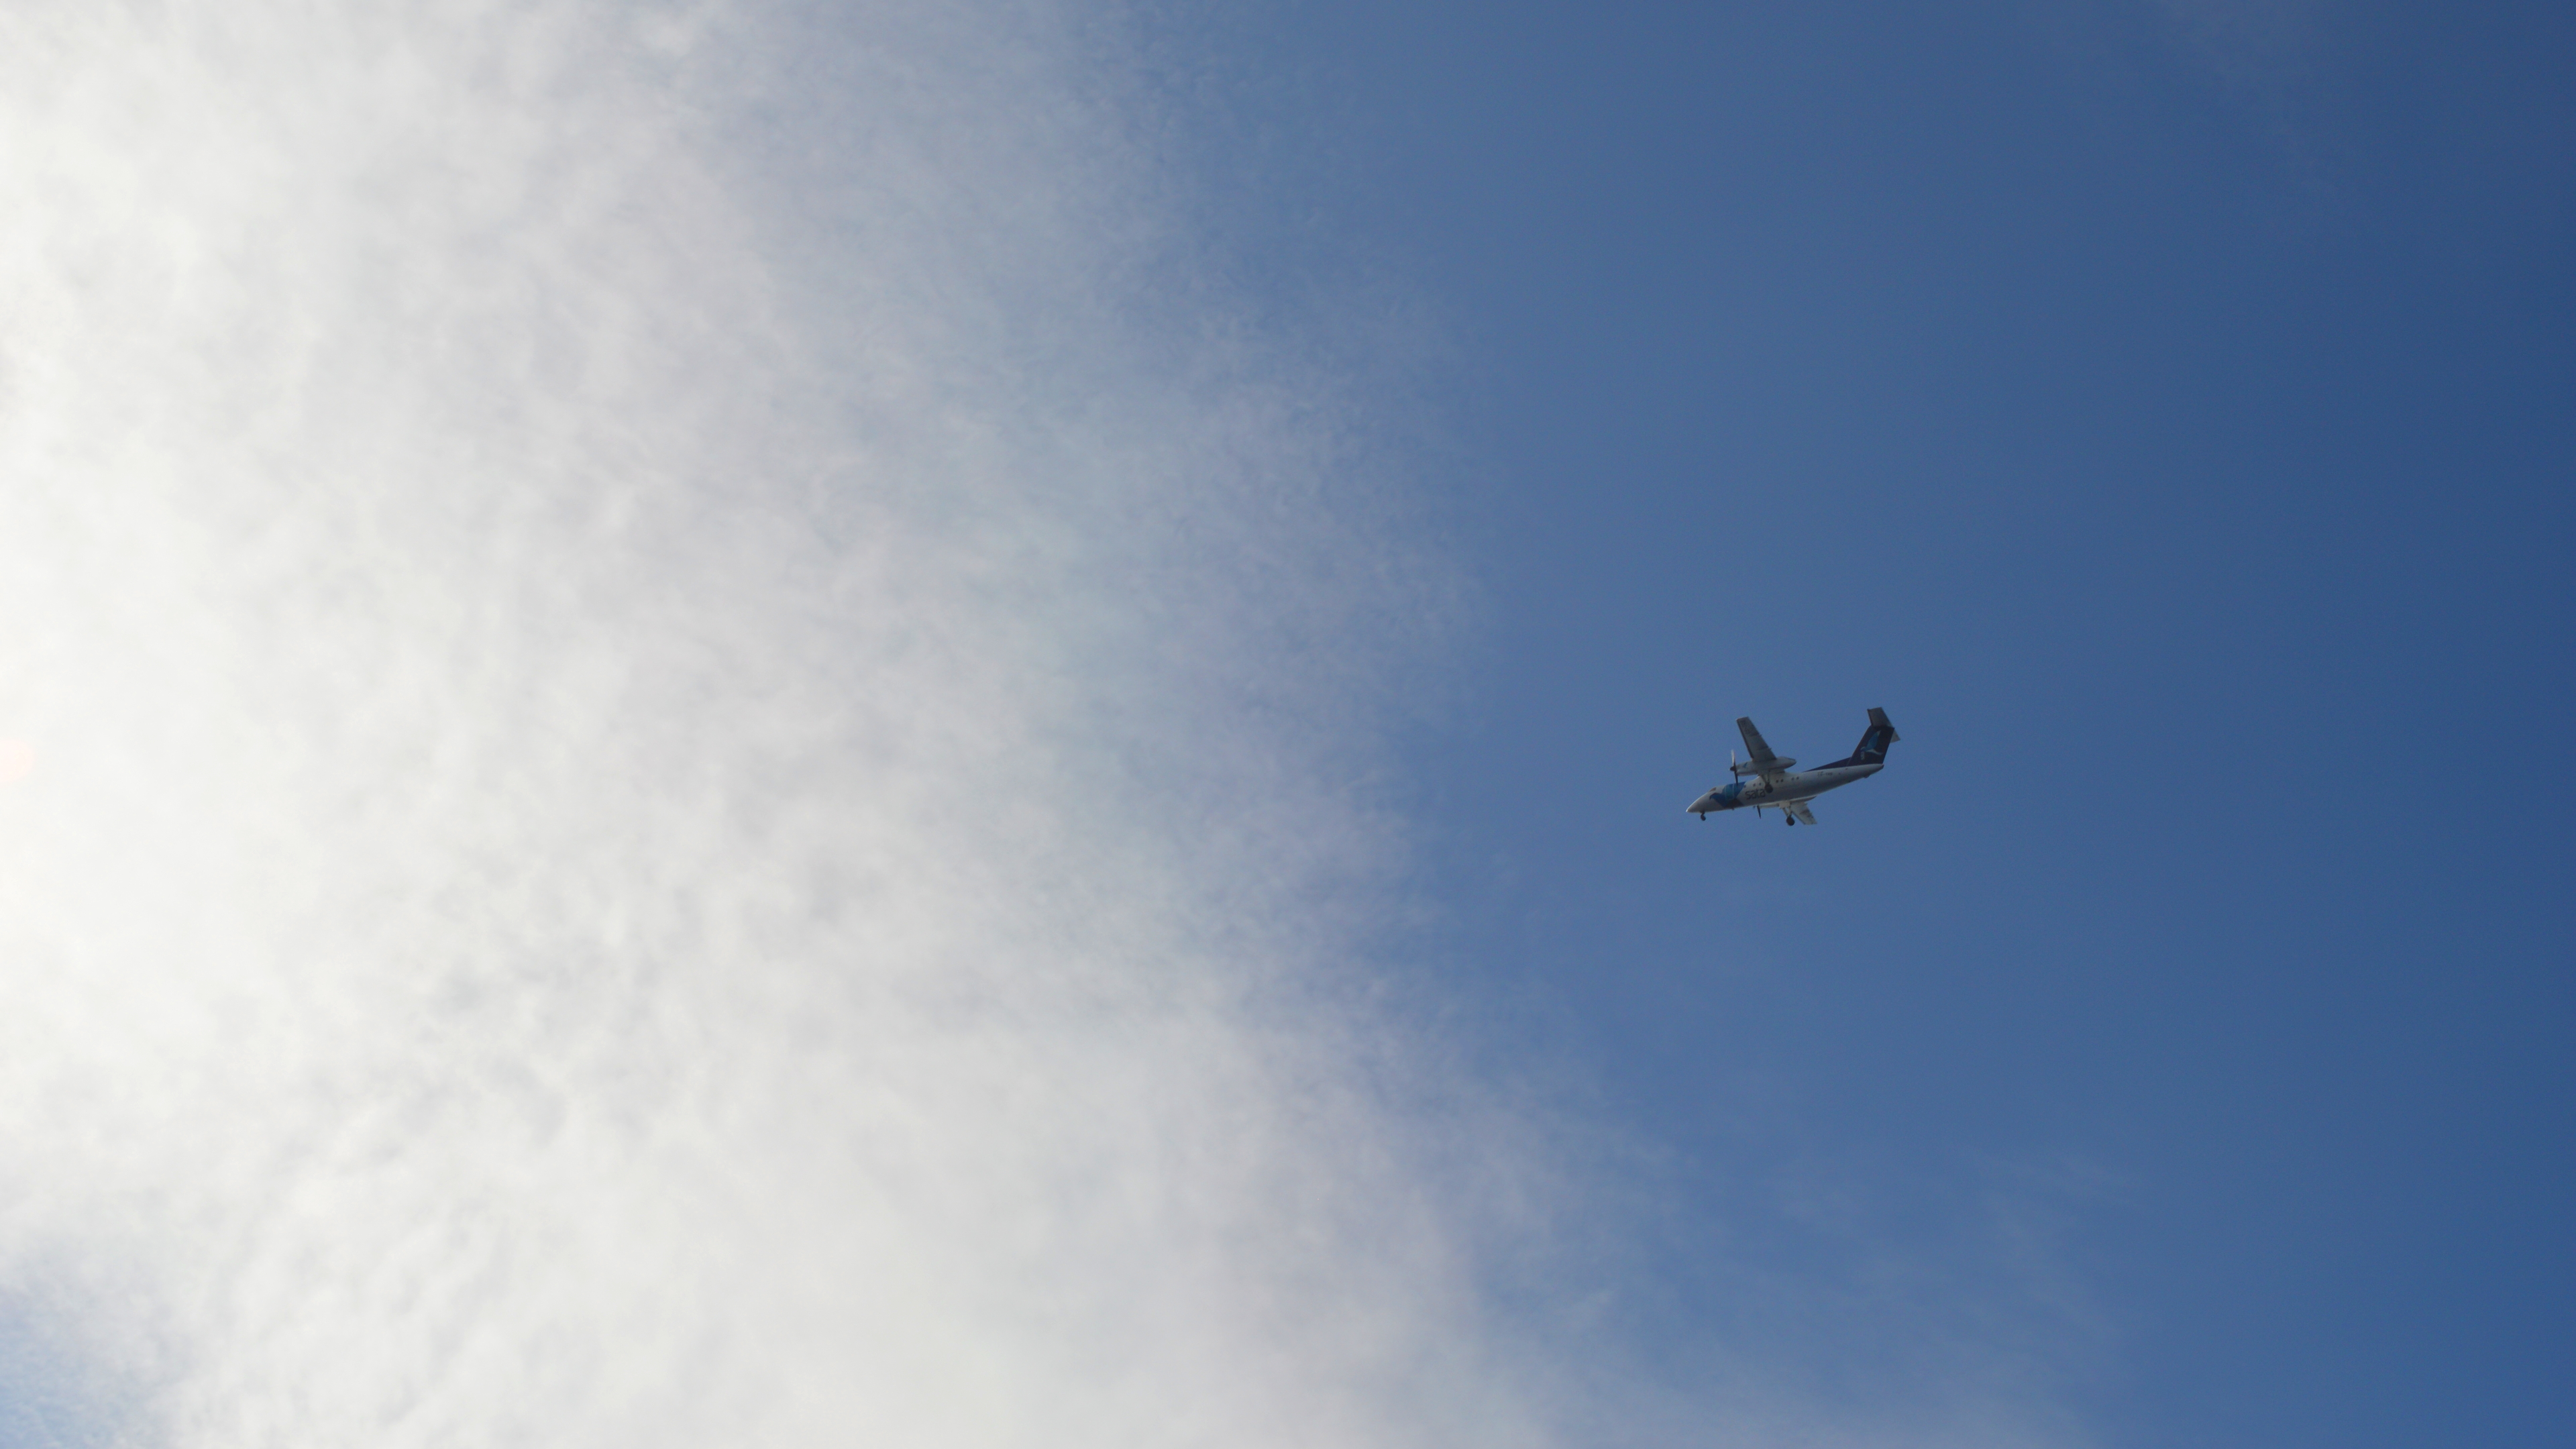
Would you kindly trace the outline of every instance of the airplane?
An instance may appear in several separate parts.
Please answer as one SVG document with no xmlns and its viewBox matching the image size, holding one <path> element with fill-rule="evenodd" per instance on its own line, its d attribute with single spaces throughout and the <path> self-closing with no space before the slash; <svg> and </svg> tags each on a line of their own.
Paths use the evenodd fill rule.
<svg viewBox="0 0 2576 1449">
<path fill-rule="evenodd" d="M 1749 716 L 1736 720 L 1750 758 L 1739 765 L 1730 749 L 1730 772 L 1738 777 L 1732 784 L 1712 788 L 1685 808 L 1704 822 L 1708 814 L 1747 807 L 1781 809 L 1788 825 L 1816 823 L 1807 803 L 1814 796 L 1875 774 L 1883 768 L 1887 747 L 1899 738 L 1883 709 L 1874 707 L 1868 710 L 1870 724 L 1859 744 L 1848 758 L 1804 772 L 1794 772 L 1795 758 L 1775 756 Z M 1749 782 L 1741 777 L 1749 774 L 1759 777 Z"/>
</svg>

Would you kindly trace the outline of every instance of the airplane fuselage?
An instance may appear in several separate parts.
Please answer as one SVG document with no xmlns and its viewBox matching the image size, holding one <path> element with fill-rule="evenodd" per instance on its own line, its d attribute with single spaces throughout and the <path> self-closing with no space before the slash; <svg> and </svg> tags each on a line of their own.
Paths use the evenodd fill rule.
<svg viewBox="0 0 2576 1449">
<path fill-rule="evenodd" d="M 1689 812 L 1700 815 L 1741 808 L 1770 808 L 1810 799 L 1828 791 L 1880 772 L 1885 766 L 1881 763 L 1866 763 L 1787 772 L 1768 778 L 1754 776 L 1707 792 L 1689 806 Z"/>
</svg>

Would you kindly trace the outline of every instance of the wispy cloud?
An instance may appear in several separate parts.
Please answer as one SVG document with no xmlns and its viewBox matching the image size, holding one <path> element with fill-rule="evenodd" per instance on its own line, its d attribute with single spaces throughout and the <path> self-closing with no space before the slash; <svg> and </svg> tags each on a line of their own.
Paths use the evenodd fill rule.
<svg viewBox="0 0 2576 1449">
<path fill-rule="evenodd" d="M 893 6 L 811 34 L 831 100 L 764 117 L 797 62 L 747 15 L 582 7 L 204 5 L 19 7 L 6 22 L 0 400 L 0 722 L 35 762 L 0 798 L 0 943 L 13 1007 L 0 1031 L 1 1250 L 134 1386 L 136 1423 L 176 1443 L 1512 1443 L 1532 1433 L 1520 1391 L 1493 1367 L 1440 1203 L 1371 1088 L 1367 1027 L 1308 984 L 1346 941 L 1327 888 L 1384 854 L 1383 832 L 1323 767 L 1352 671 L 1325 646 L 1433 607 L 1331 521 L 1347 421 L 1290 359 L 1147 315 L 1142 258 L 1185 264 L 1072 34 L 1040 7 Z M 800 147 L 834 148 L 827 200 L 791 203 Z"/>
</svg>

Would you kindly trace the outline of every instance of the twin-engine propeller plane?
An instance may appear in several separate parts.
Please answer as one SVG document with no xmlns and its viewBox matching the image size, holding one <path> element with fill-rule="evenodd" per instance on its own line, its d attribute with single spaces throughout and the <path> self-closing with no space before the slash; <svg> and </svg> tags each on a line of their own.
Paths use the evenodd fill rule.
<svg viewBox="0 0 2576 1449">
<path fill-rule="evenodd" d="M 1749 716 L 1737 720 L 1750 759 L 1739 764 L 1730 750 L 1730 772 L 1737 777 L 1733 783 L 1711 789 L 1686 808 L 1704 821 L 1708 813 L 1745 808 L 1780 808 L 1787 824 L 1816 824 L 1806 802 L 1821 793 L 1878 773 L 1883 767 L 1888 746 L 1899 738 L 1883 709 L 1873 707 L 1868 711 L 1870 724 L 1855 751 L 1847 758 L 1803 772 L 1793 771 L 1796 759 L 1774 755 Z"/>
</svg>

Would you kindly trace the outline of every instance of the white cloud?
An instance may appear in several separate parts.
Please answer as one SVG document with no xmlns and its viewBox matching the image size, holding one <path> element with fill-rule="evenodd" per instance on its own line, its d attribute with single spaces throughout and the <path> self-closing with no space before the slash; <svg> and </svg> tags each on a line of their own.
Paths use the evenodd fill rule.
<svg viewBox="0 0 2576 1449">
<path fill-rule="evenodd" d="M 220 3 L 19 5 L 0 25 L 0 729 L 34 761 L 0 803 L 0 1249 L 21 1298 L 77 1330 L 124 1387 L 92 1425 L 177 1444 L 1507 1444 L 1536 1438 L 1530 1406 L 1481 1332 L 1456 1220 L 1370 1081 L 1383 1046 L 1331 990 L 1352 879 L 1386 856 L 1385 830 L 1332 785 L 1355 672 L 1336 660 L 1432 604 L 1364 531 L 1332 533 L 1348 406 L 1291 357 L 1139 305 L 1156 266 L 1187 286 L 1187 250 L 1087 58 L 1100 42 L 1042 6 L 890 5 L 795 40 L 755 13 L 562 5 Z"/>
</svg>

